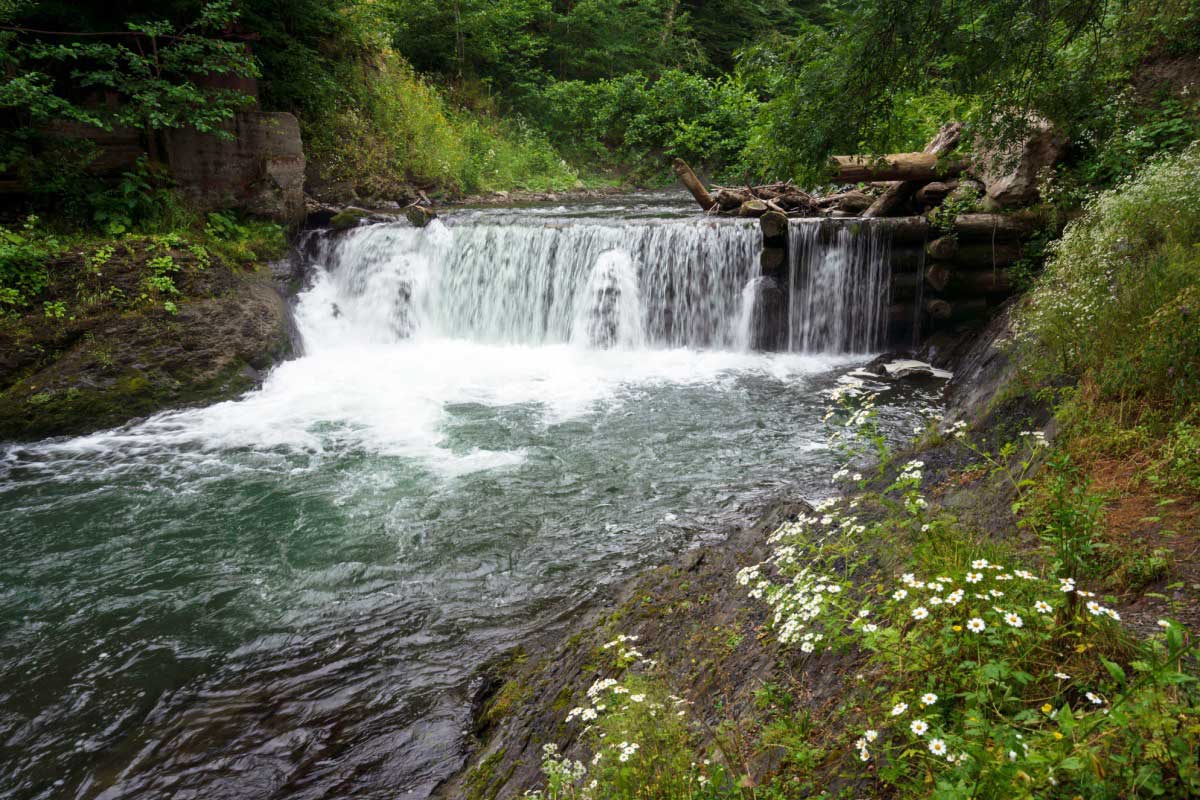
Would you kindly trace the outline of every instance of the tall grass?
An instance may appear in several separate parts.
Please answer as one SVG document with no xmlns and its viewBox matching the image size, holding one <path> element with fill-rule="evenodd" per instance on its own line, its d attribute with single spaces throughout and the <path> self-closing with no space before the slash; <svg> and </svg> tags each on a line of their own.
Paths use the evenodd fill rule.
<svg viewBox="0 0 1200 800">
<path fill-rule="evenodd" d="M 500 119 L 452 106 L 438 89 L 416 74 L 409 65 L 395 55 L 383 55 L 371 63 L 360 62 L 343 67 L 339 78 L 346 90 L 335 110 L 308 124 L 309 149 L 327 180 L 352 182 L 359 194 L 385 196 L 401 191 L 405 184 L 467 194 L 496 190 L 519 189 L 547 190 L 574 187 L 580 176 L 558 154 L 543 134 L 519 120 Z"/>
</svg>

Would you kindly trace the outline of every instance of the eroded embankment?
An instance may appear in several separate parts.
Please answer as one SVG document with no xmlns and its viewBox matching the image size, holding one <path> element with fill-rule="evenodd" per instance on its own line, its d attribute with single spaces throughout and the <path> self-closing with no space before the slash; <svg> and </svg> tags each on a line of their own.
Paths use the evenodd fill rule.
<svg viewBox="0 0 1200 800">
<path fill-rule="evenodd" d="M 165 409 L 229 399 L 257 385 L 268 367 L 291 351 L 287 304 L 266 267 L 228 265 L 203 249 L 148 240 L 84 253 L 67 253 L 52 265 L 53 282 L 45 294 L 45 310 L 0 319 L 0 439 L 27 440 L 47 436 L 84 433 L 115 425 Z"/>
</svg>

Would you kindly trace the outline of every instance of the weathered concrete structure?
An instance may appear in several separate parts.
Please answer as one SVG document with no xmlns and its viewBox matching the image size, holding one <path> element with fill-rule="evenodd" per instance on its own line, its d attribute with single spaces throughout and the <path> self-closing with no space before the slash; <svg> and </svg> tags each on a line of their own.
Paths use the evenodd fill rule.
<svg viewBox="0 0 1200 800">
<path fill-rule="evenodd" d="M 303 216 L 305 159 L 298 121 L 291 113 L 251 111 L 238 113 L 228 127 L 232 140 L 185 129 L 165 134 L 165 156 L 171 172 L 184 195 L 202 209 L 236 208 L 283 222 L 296 222 Z"/>
</svg>

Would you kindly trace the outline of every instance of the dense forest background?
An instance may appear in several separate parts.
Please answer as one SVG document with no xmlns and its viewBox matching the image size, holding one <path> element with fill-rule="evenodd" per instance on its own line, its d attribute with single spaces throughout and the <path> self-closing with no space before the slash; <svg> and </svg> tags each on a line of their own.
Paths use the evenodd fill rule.
<svg viewBox="0 0 1200 800">
<path fill-rule="evenodd" d="M 1157 150 L 1181 147 L 1197 136 L 1197 99 L 1181 93 L 1200 49 L 1200 5 L 1190 0 L 1009 0 L 817 2 L 810 0 L 448 0 L 295 0 L 68 3 L 8 1 L 0 5 L 6 81 L 0 99 L 7 121 L 4 167 L 30 169 L 29 129 L 77 110 L 87 88 L 116 91 L 144 126 L 213 125 L 237 106 L 237 93 L 195 89 L 196 74 L 257 75 L 264 109 L 292 111 L 299 117 L 307 146 L 324 183 L 353 182 L 361 194 L 387 196 L 407 185 L 459 194 L 513 188 L 559 188 L 614 181 L 648 184 L 663 180 L 671 157 L 681 157 L 730 182 L 786 178 L 817 184 L 829 153 L 919 149 L 942 122 L 957 118 L 990 137 L 1013 135 L 1036 113 L 1062 128 L 1074 145 L 1069 165 L 1076 185 L 1109 185 Z M 148 35 L 177 45 L 174 74 L 144 56 Z"/>
</svg>

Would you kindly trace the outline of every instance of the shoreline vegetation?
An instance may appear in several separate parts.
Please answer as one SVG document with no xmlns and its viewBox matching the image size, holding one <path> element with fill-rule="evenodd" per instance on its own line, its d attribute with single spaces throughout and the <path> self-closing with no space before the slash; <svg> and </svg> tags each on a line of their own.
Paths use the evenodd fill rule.
<svg viewBox="0 0 1200 800">
<path fill-rule="evenodd" d="M 635 797 L 1188 797 L 1199 791 L 1200 699 L 1194 627 L 1200 620 L 1195 428 L 1196 320 L 1199 149 L 1193 147 L 1181 158 L 1159 158 L 1127 184 L 1096 199 L 1057 244 L 1045 275 L 955 362 L 945 419 L 933 418 L 905 450 L 887 453 L 872 430 L 872 396 L 849 388 L 830 400 L 847 466 L 831 476 L 830 498 L 812 506 L 797 498 L 782 498 L 754 525 L 633 580 L 613 605 L 596 612 L 562 641 L 518 650 L 494 670 L 476 707 L 478 750 L 464 773 L 444 787 L 442 797 L 630 798 Z M 1099 264 L 1114 265 L 1103 301 L 1092 304 L 1087 290 Z"/>
<path fill-rule="evenodd" d="M 938 238 L 914 252 L 912 293 L 955 276 L 925 268 L 944 254 L 995 264 L 995 250 L 966 253 L 952 231 L 958 216 L 1026 207 L 1034 228 L 999 280 L 1015 296 L 983 332 L 928 341 L 930 362 L 955 369 L 946 419 L 932 420 L 905 451 L 889 452 L 873 434 L 871 397 L 850 391 L 830 401 L 846 460 L 821 504 L 785 497 L 754 526 L 633 580 L 624 596 L 561 642 L 534 643 L 483 675 L 471 764 L 442 789 L 445 797 L 792 799 L 796 797 L 1077 798 L 1200 796 L 1200 694 L 1195 633 L 1200 613 L 1200 3 L 1189 0 L 862 3 L 488 0 L 298 1 L 284 12 L 268 0 L 191 0 L 166 7 L 138 0 L 118 7 L 38 2 L 0 8 L 0 192 L 0 439 L 90 431 L 166 407 L 233 397 L 288 353 L 287 275 L 271 275 L 308 209 L 520 202 L 666 185 L 678 158 L 719 184 L 711 198 L 728 215 L 810 191 L 825 215 L 911 215 Z M 1021 181 L 1019 202 L 958 177 L 958 157 L 1000 173 L 1031 151 L 1037 133 L 1053 132 L 1057 153 Z M 949 122 L 962 122 L 952 177 L 935 138 Z M 861 154 L 831 172 L 831 155 Z"/>
</svg>

